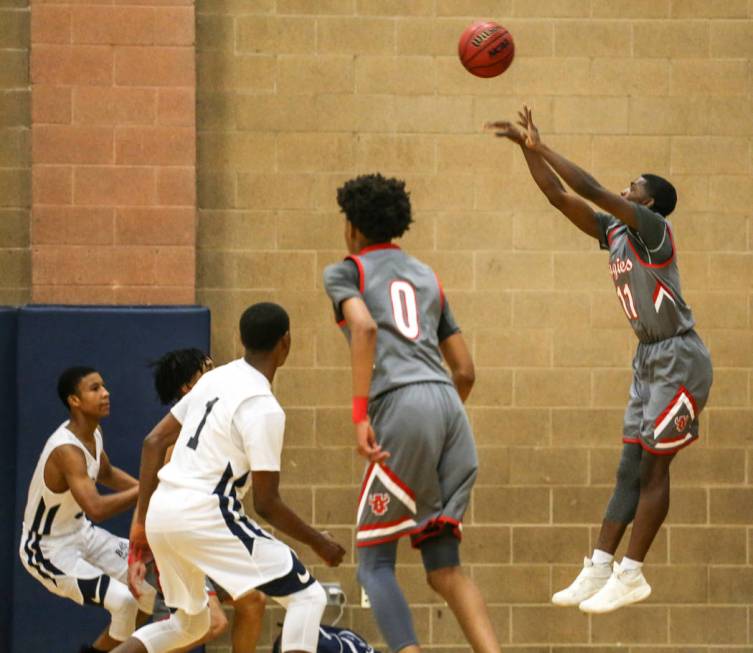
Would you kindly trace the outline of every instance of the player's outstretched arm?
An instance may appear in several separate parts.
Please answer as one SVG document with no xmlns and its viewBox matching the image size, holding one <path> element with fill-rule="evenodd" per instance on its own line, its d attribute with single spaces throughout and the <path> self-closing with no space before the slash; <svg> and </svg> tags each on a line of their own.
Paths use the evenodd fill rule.
<svg viewBox="0 0 753 653">
<path fill-rule="evenodd" d="M 377 338 L 377 324 L 373 319 L 364 301 L 359 297 L 351 297 L 342 303 L 343 315 L 351 335 L 350 341 L 353 394 L 353 421 L 355 425 L 358 453 L 373 462 L 381 462 L 389 457 L 388 452 L 383 451 L 378 444 L 366 410 L 374 363 Z"/>
<path fill-rule="evenodd" d="M 588 235 L 595 238 L 599 238 L 598 226 L 595 219 L 593 210 L 589 204 L 579 197 L 568 193 L 557 176 L 540 153 L 535 149 L 528 146 L 526 136 L 519 131 L 512 123 L 505 121 L 487 123 L 486 128 L 494 131 L 497 137 L 507 138 L 520 146 L 532 177 L 541 191 L 547 198 L 550 204 L 566 216 L 575 226 Z"/>
<path fill-rule="evenodd" d="M 254 508 L 258 515 L 267 521 L 270 525 L 289 536 L 311 547 L 324 561 L 329 566 L 339 566 L 346 551 L 326 533 L 317 530 L 306 523 L 290 508 L 283 501 L 279 494 L 279 472 L 273 471 L 252 471 L 252 491 Z"/>
<path fill-rule="evenodd" d="M 50 459 L 55 468 L 64 478 L 75 499 L 87 516 L 94 522 L 101 522 L 126 510 L 135 504 L 138 493 L 138 486 L 134 485 L 128 489 L 110 494 L 102 495 L 98 491 L 95 483 L 88 475 L 84 456 L 79 448 L 71 445 L 63 445 L 55 449 L 51 455 Z"/>
<path fill-rule="evenodd" d="M 526 149 L 538 152 L 574 192 L 595 204 L 632 228 L 639 229 L 633 204 L 619 195 L 604 188 L 591 174 L 553 150 L 541 141 L 540 134 L 532 119 L 532 110 L 525 105 L 519 115 L 520 120 L 519 124 L 526 129 L 526 136 L 525 145 Z"/>
<path fill-rule="evenodd" d="M 100 484 L 110 489 L 117 491 L 127 490 L 132 488 L 138 486 L 138 480 L 120 468 L 111 465 L 109 458 L 106 453 L 102 450 L 100 461 L 100 469 L 97 481 Z"/>
<path fill-rule="evenodd" d="M 475 382 L 475 370 L 473 360 L 463 336 L 459 331 L 442 340 L 439 344 L 441 352 L 451 371 L 453 382 L 462 401 L 465 402 L 470 393 Z"/>
</svg>

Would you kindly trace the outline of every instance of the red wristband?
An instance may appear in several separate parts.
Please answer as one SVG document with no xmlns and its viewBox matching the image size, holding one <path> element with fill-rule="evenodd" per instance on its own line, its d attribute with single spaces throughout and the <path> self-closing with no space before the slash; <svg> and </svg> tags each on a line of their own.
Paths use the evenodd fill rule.
<svg viewBox="0 0 753 653">
<path fill-rule="evenodd" d="M 352 420 L 355 425 L 366 420 L 368 416 L 367 410 L 368 408 L 368 397 L 362 396 L 354 396 L 352 400 Z"/>
</svg>

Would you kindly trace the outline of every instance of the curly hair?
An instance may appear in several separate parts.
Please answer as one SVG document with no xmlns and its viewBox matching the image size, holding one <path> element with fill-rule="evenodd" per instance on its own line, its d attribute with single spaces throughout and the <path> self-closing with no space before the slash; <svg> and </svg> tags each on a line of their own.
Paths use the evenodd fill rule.
<svg viewBox="0 0 753 653">
<path fill-rule="evenodd" d="M 375 243 L 385 242 L 401 236 L 407 231 L 412 221 L 409 194 L 405 189 L 405 182 L 394 178 L 385 178 L 380 173 L 359 176 L 348 181 L 337 190 L 337 200 L 348 221 L 354 225 L 366 238 Z"/>
<path fill-rule="evenodd" d="M 182 395 L 181 388 L 189 383 L 197 373 L 205 371 L 209 362 L 208 356 L 200 350 L 195 348 L 188 348 L 169 352 L 149 365 L 153 369 L 155 388 L 162 404 L 166 405 L 178 400 Z"/>
</svg>

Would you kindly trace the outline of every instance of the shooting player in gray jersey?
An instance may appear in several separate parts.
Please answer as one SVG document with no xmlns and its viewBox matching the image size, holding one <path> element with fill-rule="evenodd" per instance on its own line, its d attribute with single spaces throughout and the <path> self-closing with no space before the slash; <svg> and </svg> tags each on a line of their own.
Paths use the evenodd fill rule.
<svg viewBox="0 0 753 653">
<path fill-rule="evenodd" d="M 640 343 L 633 361 L 633 378 L 624 421 L 623 450 L 617 473 L 616 486 L 606 512 L 592 558 L 585 558 L 583 570 L 569 587 L 554 594 L 551 602 L 562 606 L 577 605 L 586 613 L 606 613 L 647 598 L 652 591 L 642 572 L 643 561 L 668 511 L 670 491 L 669 465 L 677 451 L 698 439 L 698 416 L 707 400 L 712 380 L 710 354 L 695 331 L 692 313 L 682 297 L 671 225 L 666 218 L 676 207 L 675 187 L 657 175 L 643 174 L 618 195 L 606 190 L 592 176 L 542 143 L 528 106 L 518 115 L 525 134 L 508 122 L 489 123 L 488 128 L 520 145 L 535 182 L 553 205 L 585 233 L 599 240 L 601 248 L 609 251 L 609 270 L 621 305 Z M 611 567 L 617 546 L 631 520 L 633 527 L 626 554 L 621 563 Z M 591 201 L 607 213 L 595 212 L 583 198 Z M 558 174 L 577 195 L 566 193 Z"/>
<path fill-rule="evenodd" d="M 413 546 L 420 550 L 429 585 L 442 596 L 454 613 L 474 651 L 492 653 L 500 651 L 484 602 L 475 583 L 461 572 L 459 553 L 462 520 L 477 473 L 477 459 L 473 436 L 462 404 L 474 383 L 473 362 L 433 269 L 402 251 L 392 240 L 403 235 L 412 221 L 410 202 L 402 181 L 375 174 L 351 179 L 338 190 L 338 202 L 345 215 L 345 241 L 351 256 L 325 270 L 324 281 L 338 321 L 350 343 L 353 380 L 353 416 L 359 453 L 370 461 L 364 477 L 357 513 L 358 577 L 370 600 L 378 624 L 392 652 L 416 653 L 420 650 L 406 601 L 394 575 L 398 538 L 410 535 Z M 442 356 L 450 368 L 452 378 L 442 366 Z"/>
</svg>

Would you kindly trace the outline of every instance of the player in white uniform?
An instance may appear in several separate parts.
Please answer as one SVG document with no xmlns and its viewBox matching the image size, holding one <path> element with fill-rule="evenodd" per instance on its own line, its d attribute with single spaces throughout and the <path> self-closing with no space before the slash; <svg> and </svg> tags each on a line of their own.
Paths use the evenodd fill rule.
<svg viewBox="0 0 753 653">
<path fill-rule="evenodd" d="M 162 653 L 188 644 L 202 636 L 209 626 L 205 575 L 215 580 L 236 600 L 256 588 L 288 609 L 283 628 L 283 652 L 315 652 L 320 621 L 326 602 L 325 592 L 288 546 L 271 536 L 245 515 L 239 496 L 250 478 L 256 512 L 279 530 L 308 545 L 331 567 L 339 564 L 345 552 L 333 539 L 307 525 L 283 502 L 278 493 L 280 463 L 285 417 L 270 388 L 276 369 L 284 363 L 290 350 L 289 318 L 277 304 L 261 303 L 247 308 L 240 320 L 240 336 L 245 348 L 244 357 L 206 373 L 146 438 L 142 455 L 138 514 L 131 535 L 132 557 L 139 558 L 150 548 L 160 572 L 160 579 L 166 603 L 177 610 L 169 619 L 140 628 L 128 641 L 114 650 L 118 653 Z M 169 445 L 176 444 L 170 462 L 160 469 Z M 138 574 L 132 574 L 131 581 L 138 581 Z"/>
<path fill-rule="evenodd" d="M 58 427 L 45 444 L 29 486 L 20 547 L 20 558 L 27 571 L 51 592 L 81 604 L 104 606 L 112 615 L 111 625 L 89 646 L 82 647 L 82 653 L 109 651 L 134 631 L 139 606 L 144 612 L 151 613 L 155 591 L 149 586 L 142 586 L 138 603 L 126 588 L 128 541 L 93 525 L 89 520 L 103 521 L 134 506 L 138 492 L 138 481 L 124 471 L 111 465 L 103 446 L 100 420 L 110 414 L 109 394 L 99 373 L 89 367 L 73 367 L 64 371 L 58 381 L 58 395 L 70 413 L 70 418 Z M 96 483 L 114 490 L 113 494 L 99 495 Z"/>
</svg>

